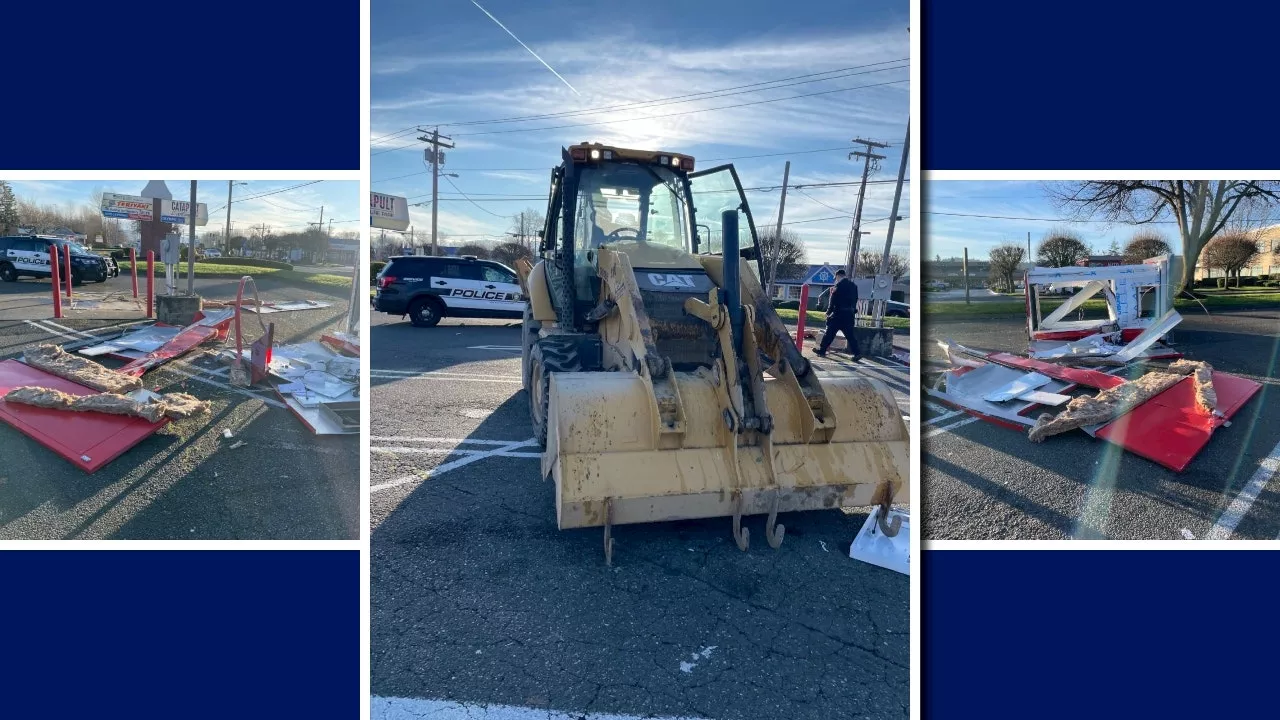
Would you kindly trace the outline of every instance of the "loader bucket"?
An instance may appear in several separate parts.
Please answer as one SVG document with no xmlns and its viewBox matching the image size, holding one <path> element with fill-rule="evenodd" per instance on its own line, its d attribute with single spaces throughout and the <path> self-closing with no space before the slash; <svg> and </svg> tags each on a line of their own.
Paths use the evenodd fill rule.
<svg viewBox="0 0 1280 720">
<path fill-rule="evenodd" d="M 765 393 L 775 423 L 772 433 L 773 479 L 758 441 L 751 444 L 752 434 L 739 435 L 738 472 L 734 473 L 729 434 L 722 419 L 711 374 L 704 371 L 674 374 L 683 412 L 681 427 L 664 427 L 648 378 L 625 372 L 573 372 L 552 374 L 549 386 L 549 427 L 542 472 L 555 481 L 558 526 L 562 529 L 734 515 L 740 501 L 742 514 L 782 512 L 909 502 L 909 448 L 906 428 L 893 396 L 881 382 L 862 378 L 831 378 L 821 382 L 837 427 L 825 440 L 806 442 L 800 415 L 811 411 L 777 379 L 767 377 Z"/>
</svg>

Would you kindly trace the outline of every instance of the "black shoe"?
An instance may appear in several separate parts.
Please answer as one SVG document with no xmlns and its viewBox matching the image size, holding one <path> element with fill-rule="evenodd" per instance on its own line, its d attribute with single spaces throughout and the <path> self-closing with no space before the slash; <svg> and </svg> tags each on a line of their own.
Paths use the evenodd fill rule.
<svg viewBox="0 0 1280 720">
<path fill-rule="evenodd" d="M 818 349 L 814 349 L 813 351 L 815 355 L 825 358 L 827 354 L 826 350 Z"/>
</svg>

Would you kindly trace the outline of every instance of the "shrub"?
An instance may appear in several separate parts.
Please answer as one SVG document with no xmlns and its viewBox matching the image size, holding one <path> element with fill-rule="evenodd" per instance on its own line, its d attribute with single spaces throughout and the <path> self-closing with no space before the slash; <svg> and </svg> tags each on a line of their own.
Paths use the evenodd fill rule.
<svg viewBox="0 0 1280 720">
<path fill-rule="evenodd" d="M 1216 285 L 1219 290 L 1225 290 L 1227 286 L 1227 278 L 1220 277 L 1216 279 Z"/>
<path fill-rule="evenodd" d="M 256 267 L 271 268 L 282 270 L 292 270 L 293 266 L 289 263 L 255 258 L 229 257 L 219 257 L 215 258 L 205 258 L 197 261 L 205 264 L 224 265 L 235 265 Z"/>
<path fill-rule="evenodd" d="M 387 264 L 387 262 L 375 261 L 370 263 L 370 283 L 376 285 L 377 281 L 377 276 Z"/>
</svg>

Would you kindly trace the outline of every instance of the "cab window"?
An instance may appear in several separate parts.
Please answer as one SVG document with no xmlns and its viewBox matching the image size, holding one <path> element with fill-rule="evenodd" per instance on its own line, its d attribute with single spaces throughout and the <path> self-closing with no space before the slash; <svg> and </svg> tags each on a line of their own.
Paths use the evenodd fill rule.
<svg viewBox="0 0 1280 720">
<path fill-rule="evenodd" d="M 512 275 L 504 270 L 490 266 L 483 267 L 483 278 L 485 282 L 516 283 L 516 278 Z"/>
</svg>

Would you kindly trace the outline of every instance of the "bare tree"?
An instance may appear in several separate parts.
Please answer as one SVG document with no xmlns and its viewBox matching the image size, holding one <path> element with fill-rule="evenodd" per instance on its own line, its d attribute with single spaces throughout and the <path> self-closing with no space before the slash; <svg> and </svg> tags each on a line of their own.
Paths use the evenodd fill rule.
<svg viewBox="0 0 1280 720">
<path fill-rule="evenodd" d="M 510 268 L 515 268 L 516 261 L 522 258 L 531 260 L 533 257 L 533 252 L 529 247 L 522 243 L 513 241 L 500 244 L 493 249 L 490 254 L 490 259 L 494 260 Z"/>
<path fill-rule="evenodd" d="M 1171 247 L 1160 233 L 1150 230 L 1140 230 L 1134 234 L 1124 247 L 1123 254 L 1125 264 L 1141 264 L 1145 259 L 1173 253 Z"/>
<path fill-rule="evenodd" d="M 467 255 L 474 256 L 481 259 L 488 259 L 490 251 L 486 246 L 475 243 L 468 243 L 458 247 L 457 251 L 458 255 L 467 256 Z"/>
<path fill-rule="evenodd" d="M 533 208 L 526 208 L 525 210 L 512 217 L 509 233 L 516 241 L 526 246 L 532 251 L 537 243 L 537 239 L 541 237 L 544 225 L 544 219 L 541 212 Z"/>
<path fill-rule="evenodd" d="M 1087 259 L 1090 253 L 1089 248 L 1077 233 L 1068 229 L 1055 229 L 1048 231 L 1037 249 L 1037 263 L 1042 266 L 1049 267 L 1064 267 L 1076 265 L 1078 261 Z"/>
<path fill-rule="evenodd" d="M 1280 198 L 1280 181 L 1217 180 L 1173 180 L 1167 181 L 1117 180 L 1052 183 L 1046 187 L 1060 207 L 1083 217 L 1096 217 L 1114 222 L 1149 223 L 1171 214 L 1178 227 L 1184 260 L 1180 287 L 1191 287 L 1200 255 L 1209 240 L 1224 230 L 1233 217 L 1244 205 L 1269 206 Z"/>
<path fill-rule="evenodd" d="M 995 285 L 1000 289 L 1006 292 L 1012 292 L 1014 288 L 1014 277 L 1025 257 L 1025 248 L 1019 243 L 1005 243 L 992 249 L 989 254 L 989 275 Z"/>
<path fill-rule="evenodd" d="M 784 228 L 779 239 L 774 229 L 762 231 L 759 236 L 761 279 L 762 286 L 768 289 L 774 278 L 770 276 L 775 256 L 777 261 L 776 278 L 791 278 L 803 273 L 808 264 L 806 251 L 802 240 L 796 231 Z"/>
<path fill-rule="evenodd" d="M 1236 287 L 1240 288 L 1240 274 L 1243 268 L 1249 266 L 1260 252 L 1261 247 L 1255 234 L 1235 232 L 1221 235 L 1214 238 L 1205 246 L 1202 254 L 1205 267 L 1223 269 L 1229 277 L 1234 274 L 1236 281 Z"/>
<path fill-rule="evenodd" d="M 868 250 L 861 250 L 858 257 L 855 274 L 862 276 L 874 276 L 879 273 L 882 256 L 879 252 Z M 895 253 L 889 256 L 888 273 L 896 279 L 909 274 L 909 264 L 903 256 Z"/>
</svg>

